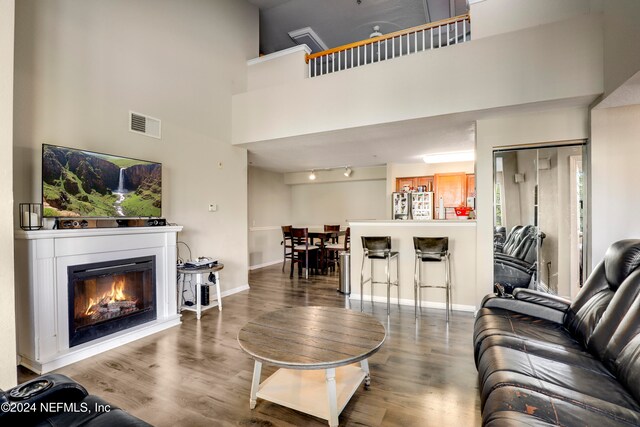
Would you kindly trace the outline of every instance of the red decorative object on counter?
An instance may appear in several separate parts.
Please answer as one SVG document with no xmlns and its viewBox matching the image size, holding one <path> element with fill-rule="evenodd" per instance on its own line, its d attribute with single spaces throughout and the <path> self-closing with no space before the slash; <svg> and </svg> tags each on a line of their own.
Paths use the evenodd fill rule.
<svg viewBox="0 0 640 427">
<path fill-rule="evenodd" d="M 455 207 L 455 212 L 458 219 L 464 219 L 468 218 L 469 214 L 473 209 L 469 207 L 461 206 L 459 207 Z"/>
</svg>

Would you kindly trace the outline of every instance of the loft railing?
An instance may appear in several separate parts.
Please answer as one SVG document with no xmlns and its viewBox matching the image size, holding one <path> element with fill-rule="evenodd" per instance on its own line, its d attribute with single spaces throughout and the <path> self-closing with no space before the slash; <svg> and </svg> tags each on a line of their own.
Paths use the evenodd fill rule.
<svg viewBox="0 0 640 427">
<path fill-rule="evenodd" d="M 341 46 L 320 52 L 306 55 L 310 77 L 315 77 L 368 64 L 375 63 L 418 52 L 449 46 L 470 40 L 470 15 L 466 14 L 426 24 Z"/>
</svg>

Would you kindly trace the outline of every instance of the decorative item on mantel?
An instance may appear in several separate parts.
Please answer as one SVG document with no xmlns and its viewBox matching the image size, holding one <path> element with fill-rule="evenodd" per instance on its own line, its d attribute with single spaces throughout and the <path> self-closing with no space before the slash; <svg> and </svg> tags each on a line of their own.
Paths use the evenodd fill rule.
<svg viewBox="0 0 640 427">
<path fill-rule="evenodd" d="M 20 224 L 20 228 L 24 230 L 38 230 L 42 228 L 42 203 L 19 203 Z"/>
</svg>

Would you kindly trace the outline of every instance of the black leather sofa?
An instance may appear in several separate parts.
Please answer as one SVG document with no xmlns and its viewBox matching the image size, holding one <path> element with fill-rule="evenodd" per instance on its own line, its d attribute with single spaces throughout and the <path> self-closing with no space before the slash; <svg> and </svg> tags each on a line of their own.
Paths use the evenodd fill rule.
<svg viewBox="0 0 640 427">
<path fill-rule="evenodd" d="M 510 294 L 517 288 L 525 288 L 530 286 L 533 277 L 536 271 L 537 251 L 538 241 L 541 245 L 545 237 L 544 233 L 539 233 L 536 226 L 530 225 L 519 225 L 513 227 L 503 244 L 496 242 L 494 237 L 494 281 L 502 286 L 506 292 Z"/>
<path fill-rule="evenodd" d="M 52 374 L 39 377 L 17 386 L 7 391 L 0 390 L 0 426 L 41 427 L 80 427 L 144 427 L 150 425 L 101 399 L 88 393 L 81 385 L 65 376 L 57 374 Z"/>
<path fill-rule="evenodd" d="M 551 295 L 527 289 L 516 289 L 512 298 L 486 297 L 476 318 L 474 334 L 475 358 L 479 376 L 483 426 L 640 426 L 640 240 L 624 240 L 613 244 L 608 250 L 603 261 L 597 266 L 573 302 Z"/>
</svg>

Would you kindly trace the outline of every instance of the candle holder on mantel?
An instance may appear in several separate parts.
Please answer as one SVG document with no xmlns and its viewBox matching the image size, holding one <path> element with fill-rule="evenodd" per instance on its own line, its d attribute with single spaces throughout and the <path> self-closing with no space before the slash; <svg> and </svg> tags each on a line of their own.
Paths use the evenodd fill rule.
<svg viewBox="0 0 640 427">
<path fill-rule="evenodd" d="M 20 224 L 20 228 L 24 230 L 38 230 L 42 228 L 42 203 L 19 203 Z"/>
</svg>

